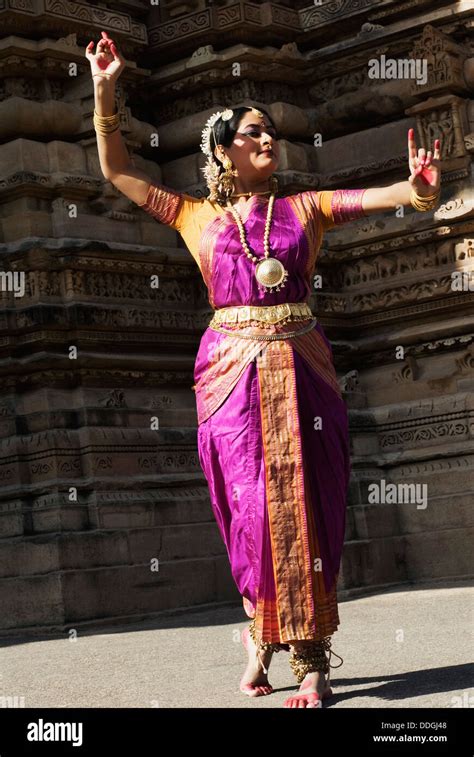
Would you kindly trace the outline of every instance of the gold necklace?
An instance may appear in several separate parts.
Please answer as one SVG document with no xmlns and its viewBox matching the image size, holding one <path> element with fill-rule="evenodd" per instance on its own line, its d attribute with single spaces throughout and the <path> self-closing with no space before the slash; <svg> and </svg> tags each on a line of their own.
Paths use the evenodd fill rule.
<svg viewBox="0 0 474 757">
<path fill-rule="evenodd" d="M 240 215 L 236 208 L 227 199 L 227 205 L 230 209 L 237 223 L 240 234 L 240 240 L 243 248 L 248 258 L 256 264 L 255 276 L 264 291 L 272 291 L 275 287 L 277 292 L 284 286 L 288 276 L 288 272 L 280 261 L 274 258 L 270 258 L 269 238 L 275 198 L 275 193 L 272 193 L 269 199 L 265 226 L 264 241 L 264 258 L 261 259 L 252 254 L 246 239 L 245 229 Z"/>
</svg>

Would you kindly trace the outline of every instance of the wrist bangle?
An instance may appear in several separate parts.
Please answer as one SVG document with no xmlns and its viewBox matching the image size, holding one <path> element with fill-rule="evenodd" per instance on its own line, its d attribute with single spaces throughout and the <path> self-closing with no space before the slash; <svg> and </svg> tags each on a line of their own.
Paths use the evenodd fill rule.
<svg viewBox="0 0 474 757">
<path fill-rule="evenodd" d="M 429 196 L 422 196 L 416 193 L 416 192 L 412 187 L 410 198 L 410 202 L 413 207 L 418 211 L 423 212 L 433 209 L 438 203 L 439 198 L 440 194 L 440 190 L 433 194 Z"/>
<path fill-rule="evenodd" d="M 94 117 L 97 121 L 105 124 L 110 123 L 120 118 L 120 114 L 118 110 L 116 112 L 109 116 L 100 116 L 96 111 L 94 107 Z"/>
<path fill-rule="evenodd" d="M 119 129 L 120 125 L 120 114 L 118 110 L 110 116 L 100 116 L 94 108 L 93 122 L 96 130 L 99 134 L 106 135 L 112 133 Z"/>
</svg>

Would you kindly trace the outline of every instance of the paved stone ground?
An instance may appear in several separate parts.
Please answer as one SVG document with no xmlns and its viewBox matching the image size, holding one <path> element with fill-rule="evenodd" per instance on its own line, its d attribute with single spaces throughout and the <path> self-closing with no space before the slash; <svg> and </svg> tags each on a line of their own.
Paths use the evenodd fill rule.
<svg viewBox="0 0 474 757">
<path fill-rule="evenodd" d="M 269 677 L 275 690 L 272 695 L 250 698 L 239 692 L 238 683 L 245 667 L 246 655 L 240 640 L 240 633 L 248 622 L 242 607 L 226 606 L 94 631 L 78 628 L 77 641 L 71 641 L 65 636 L 58 638 L 0 640 L 0 697 L 24 697 L 21 707 L 145 707 L 280 708 L 287 696 L 298 690 L 288 662 L 288 652 L 274 654 Z M 334 651 L 344 659 L 344 665 L 331 671 L 335 695 L 324 707 L 349 708 L 474 707 L 473 670 L 472 661 L 474 601 L 472 582 L 464 581 L 453 584 L 443 583 L 393 589 L 383 593 L 339 602 L 340 627 L 332 639 Z"/>
</svg>

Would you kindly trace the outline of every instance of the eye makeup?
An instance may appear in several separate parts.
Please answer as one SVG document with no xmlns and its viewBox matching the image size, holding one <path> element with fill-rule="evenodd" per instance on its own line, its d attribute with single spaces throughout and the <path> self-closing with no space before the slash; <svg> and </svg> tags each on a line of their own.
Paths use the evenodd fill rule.
<svg viewBox="0 0 474 757">
<path fill-rule="evenodd" d="M 263 128 L 263 130 L 275 139 L 278 139 L 278 135 L 276 130 L 273 126 L 269 125 L 266 127 L 261 127 L 255 124 L 248 124 L 244 127 L 245 131 L 238 132 L 246 136 L 251 135 L 254 133 L 260 134 L 260 129 Z"/>
</svg>

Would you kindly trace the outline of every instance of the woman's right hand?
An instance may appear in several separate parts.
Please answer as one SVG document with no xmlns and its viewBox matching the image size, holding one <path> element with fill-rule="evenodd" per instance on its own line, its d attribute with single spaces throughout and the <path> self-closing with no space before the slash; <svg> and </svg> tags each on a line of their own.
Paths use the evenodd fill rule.
<svg viewBox="0 0 474 757">
<path fill-rule="evenodd" d="M 97 45 L 97 52 L 93 54 L 94 42 L 90 42 L 86 49 L 85 55 L 88 59 L 90 63 L 92 76 L 105 73 L 110 74 L 110 76 L 101 76 L 100 78 L 107 79 L 111 82 L 115 82 L 126 65 L 126 61 L 118 50 L 114 42 L 105 31 L 101 31 L 102 38 Z"/>
</svg>

